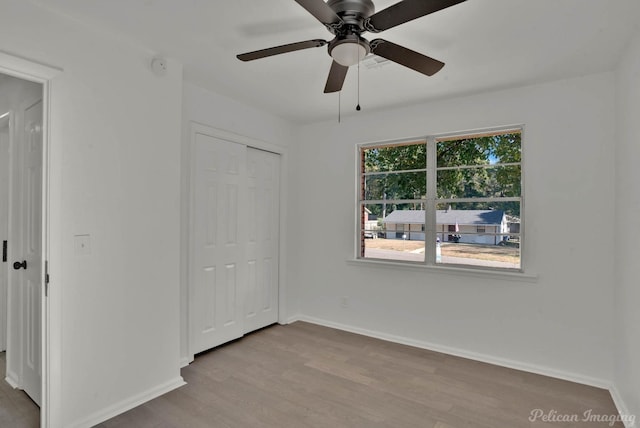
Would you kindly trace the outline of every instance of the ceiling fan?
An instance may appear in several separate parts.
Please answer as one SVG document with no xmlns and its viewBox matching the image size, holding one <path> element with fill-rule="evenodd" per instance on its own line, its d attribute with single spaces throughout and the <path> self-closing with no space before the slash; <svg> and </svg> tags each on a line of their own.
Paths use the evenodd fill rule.
<svg viewBox="0 0 640 428">
<path fill-rule="evenodd" d="M 377 33 L 457 4 L 467 0 L 407 0 L 401 1 L 377 13 L 372 0 L 327 0 L 294 0 L 323 24 L 335 37 L 330 41 L 315 39 L 260 50 L 237 55 L 237 58 L 243 61 L 249 61 L 285 53 L 328 45 L 328 51 L 333 60 L 324 92 L 329 93 L 341 91 L 349 66 L 358 64 L 367 54 L 372 53 L 429 76 L 435 75 L 445 64 L 442 62 L 383 39 L 376 39 L 369 41 L 361 36 L 366 32 Z"/>
</svg>

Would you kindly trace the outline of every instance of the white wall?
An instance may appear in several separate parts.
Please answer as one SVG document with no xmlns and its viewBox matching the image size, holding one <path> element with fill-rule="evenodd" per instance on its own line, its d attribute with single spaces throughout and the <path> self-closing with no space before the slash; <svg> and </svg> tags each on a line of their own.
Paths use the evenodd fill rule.
<svg viewBox="0 0 640 428">
<path fill-rule="evenodd" d="M 182 158 L 182 201 L 181 282 L 182 286 L 181 301 L 182 313 L 181 324 L 181 360 L 184 365 L 190 360 L 188 345 L 188 312 L 187 308 L 188 276 L 188 242 L 189 230 L 188 225 L 189 213 L 188 209 L 190 154 L 190 124 L 194 122 L 279 147 L 283 152 L 281 165 L 284 184 L 288 179 L 289 152 L 288 147 L 292 140 L 292 127 L 290 123 L 270 113 L 240 103 L 232 99 L 206 90 L 185 82 L 183 100 L 183 135 Z M 295 288 L 286 287 L 286 275 L 281 271 L 280 278 L 286 290 L 285 305 L 287 314 L 294 314 L 298 312 L 298 301 Z M 281 210 L 282 223 L 286 224 L 287 210 Z M 280 194 L 286 207 L 287 195 L 286 190 Z M 281 266 L 286 266 L 286 256 L 281 261 Z M 288 235 L 285 228 L 284 236 Z"/>
<path fill-rule="evenodd" d="M 616 304 L 616 321 L 614 326 L 616 334 L 615 365 L 615 382 L 617 391 L 630 414 L 634 414 L 640 419 L 640 313 L 638 306 L 640 299 L 640 266 L 638 262 L 640 258 L 640 227 L 637 220 L 640 215 L 640 172 L 637 167 L 640 156 L 640 59 L 640 33 L 630 45 L 624 59 L 619 67 L 617 85 L 617 112 L 616 183 L 616 226 L 615 230 L 616 244 L 615 260 L 616 286 L 615 300 Z"/>
<path fill-rule="evenodd" d="M 388 337 L 401 337 L 415 343 L 466 353 L 581 381 L 606 386 L 612 378 L 613 257 L 614 239 L 612 225 L 614 201 L 614 75 L 610 73 L 384 111 L 363 112 L 335 121 L 301 126 L 295 140 L 300 149 L 292 162 L 298 165 L 289 191 L 297 197 L 290 214 L 291 246 L 297 249 L 290 262 L 290 283 L 299 285 L 301 317 L 354 329 L 362 329 Z M 525 124 L 524 144 L 526 237 L 523 251 L 526 271 L 540 275 L 535 283 L 493 278 L 346 264 L 354 255 L 355 202 L 355 144 L 431 134 L 513 124 Z M 322 234 L 305 228 L 305 224 L 322 224 Z M 349 308 L 341 308 L 341 296 L 349 296 Z"/>
<path fill-rule="evenodd" d="M 52 322 L 51 427 L 90 426 L 144 399 L 180 385 L 179 360 L 179 222 L 181 102 L 182 69 L 180 65 L 170 61 L 168 76 L 153 76 L 148 64 L 154 53 L 137 47 L 129 41 L 93 29 L 22 0 L 4 0 L 0 17 L 0 50 L 64 69 L 51 85 L 51 122 L 50 255 L 52 318 L 59 321 Z M 77 256 L 74 247 L 74 235 L 91 235 L 91 255 Z"/>
<path fill-rule="evenodd" d="M 189 83 L 185 83 L 183 101 L 184 123 L 185 127 L 192 121 L 247 137 L 286 147 L 290 143 L 292 136 L 292 127 L 289 122 L 270 113 L 241 103 L 225 96 L 211 92 Z"/>
</svg>

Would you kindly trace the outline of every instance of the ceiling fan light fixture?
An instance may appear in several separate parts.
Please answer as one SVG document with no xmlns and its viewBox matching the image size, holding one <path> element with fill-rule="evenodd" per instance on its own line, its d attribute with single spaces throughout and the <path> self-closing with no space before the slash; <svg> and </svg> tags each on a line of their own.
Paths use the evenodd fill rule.
<svg viewBox="0 0 640 428">
<path fill-rule="evenodd" d="M 330 55 L 339 64 L 347 67 L 358 64 L 362 60 L 364 59 L 368 52 L 366 46 L 356 41 L 347 41 L 335 45 L 331 48 Z"/>
</svg>

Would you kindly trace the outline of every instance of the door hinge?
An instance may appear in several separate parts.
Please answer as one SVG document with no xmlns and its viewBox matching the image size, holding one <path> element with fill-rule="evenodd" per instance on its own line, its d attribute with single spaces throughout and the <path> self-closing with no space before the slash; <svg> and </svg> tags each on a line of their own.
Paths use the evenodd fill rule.
<svg viewBox="0 0 640 428">
<path fill-rule="evenodd" d="M 7 262 L 7 246 L 8 242 L 7 240 L 3 240 L 2 253 L 2 262 Z"/>
<path fill-rule="evenodd" d="M 50 279 L 50 277 L 48 269 L 48 261 L 45 261 L 45 273 L 44 277 L 45 289 L 45 297 L 49 296 L 48 295 L 48 290 Z"/>
</svg>

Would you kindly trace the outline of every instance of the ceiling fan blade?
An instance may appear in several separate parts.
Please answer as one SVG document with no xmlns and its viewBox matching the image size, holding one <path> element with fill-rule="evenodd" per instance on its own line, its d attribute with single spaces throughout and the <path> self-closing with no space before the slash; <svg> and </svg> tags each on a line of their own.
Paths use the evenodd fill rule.
<svg viewBox="0 0 640 428">
<path fill-rule="evenodd" d="M 320 47 L 325 45 L 329 42 L 319 39 L 315 39 L 306 41 L 288 44 L 284 45 L 260 50 L 237 55 L 237 59 L 244 61 L 250 61 L 258 59 L 304 49 Z"/>
<path fill-rule="evenodd" d="M 369 17 L 365 22 L 366 31 L 377 33 L 418 18 L 441 10 L 460 3 L 467 0 L 403 0 Z"/>
<path fill-rule="evenodd" d="M 412 69 L 426 75 L 431 76 L 439 71 L 445 64 L 442 62 L 424 55 L 401 46 L 382 39 L 376 39 L 370 42 L 371 52 L 382 57 Z"/>
<path fill-rule="evenodd" d="M 343 21 L 323 0 L 294 0 L 304 8 L 312 15 L 322 23 L 326 25 L 342 25 Z"/>
<path fill-rule="evenodd" d="M 349 67 L 344 66 L 340 64 L 335 61 L 333 61 L 329 74 L 325 88 L 324 93 L 329 93 L 338 92 L 342 89 Z"/>
</svg>

